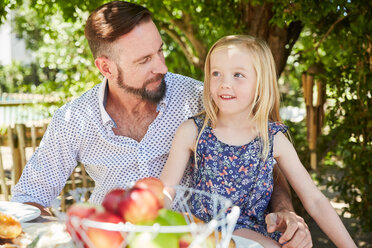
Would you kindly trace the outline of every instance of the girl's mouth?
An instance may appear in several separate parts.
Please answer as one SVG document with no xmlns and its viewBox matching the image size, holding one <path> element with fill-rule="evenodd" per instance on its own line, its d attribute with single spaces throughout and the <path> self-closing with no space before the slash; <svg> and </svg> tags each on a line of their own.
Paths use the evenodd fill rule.
<svg viewBox="0 0 372 248">
<path fill-rule="evenodd" d="M 224 100 L 230 100 L 236 98 L 230 95 L 220 95 L 220 98 Z"/>
</svg>

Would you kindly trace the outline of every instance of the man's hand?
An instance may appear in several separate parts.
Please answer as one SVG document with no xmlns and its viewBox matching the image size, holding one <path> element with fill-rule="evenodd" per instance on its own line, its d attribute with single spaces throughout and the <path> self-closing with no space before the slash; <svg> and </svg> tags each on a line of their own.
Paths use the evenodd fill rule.
<svg viewBox="0 0 372 248">
<path fill-rule="evenodd" d="M 282 211 L 268 214 L 265 219 L 267 226 L 267 231 L 270 233 L 277 231 L 283 232 L 282 236 L 279 240 L 280 244 L 286 243 L 281 247 L 286 248 L 308 248 L 313 246 L 310 232 L 307 225 L 301 217 L 297 215 L 293 212 L 287 211 Z"/>
<path fill-rule="evenodd" d="M 27 202 L 23 203 L 26 204 L 34 206 L 40 209 L 42 217 L 43 216 L 52 216 L 52 215 L 48 208 L 44 208 L 42 205 L 32 202 Z"/>
</svg>

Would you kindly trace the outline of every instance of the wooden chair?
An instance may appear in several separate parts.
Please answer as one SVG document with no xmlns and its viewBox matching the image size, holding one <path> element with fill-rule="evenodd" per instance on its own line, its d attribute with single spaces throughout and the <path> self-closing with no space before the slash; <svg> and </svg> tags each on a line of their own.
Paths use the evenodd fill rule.
<svg viewBox="0 0 372 248">
<path fill-rule="evenodd" d="M 1 191 L 3 195 L 5 200 L 8 201 L 9 199 L 9 193 L 8 189 L 7 178 L 6 178 L 4 169 L 3 164 L 2 155 L 0 151 L 0 169 L 1 185 Z"/>
<path fill-rule="evenodd" d="M 34 126 L 30 127 L 27 127 L 23 124 L 16 124 L 14 128 L 8 126 L 8 132 L 7 144 L 11 151 L 11 155 L 13 162 L 11 173 L 11 181 L 6 178 L 0 152 L 0 163 L 1 189 L 5 200 L 9 200 L 10 196 L 10 186 L 14 186 L 18 181 L 27 162 L 26 149 L 28 147 L 32 147 L 34 152 L 35 151 L 40 142 L 41 139 L 46 130 L 47 125 L 39 127 Z M 85 188 L 94 186 L 94 182 L 87 174 L 83 165 L 79 164 L 75 169 L 67 181 L 65 186 L 60 195 L 63 196 L 69 191 L 81 187 Z M 62 197 L 61 206 L 61 210 L 65 211 L 70 202 L 66 199 Z"/>
<path fill-rule="evenodd" d="M 18 181 L 20 177 L 22 172 L 22 168 L 20 150 L 18 143 L 19 143 L 18 140 L 17 135 L 14 129 L 10 126 L 8 126 L 8 146 L 10 147 L 13 164 L 12 167 L 12 174 L 11 176 L 12 180 L 12 184 L 15 185 Z"/>
<path fill-rule="evenodd" d="M 10 181 L 7 177 L 5 173 L 3 160 L 1 159 L 0 169 L 1 183 L 1 192 L 5 200 L 9 200 L 10 196 L 10 187 L 15 185 L 18 181 L 27 162 L 26 153 L 26 147 L 30 147 L 29 143 L 31 143 L 34 151 L 35 151 L 38 144 L 42 136 L 45 131 L 46 125 L 41 127 L 37 127 L 34 125 L 30 128 L 26 128 L 25 124 L 16 124 L 14 128 L 8 125 L 7 132 L 7 136 L 6 143 L 1 144 L 10 147 L 12 161 Z M 32 133 L 30 138 L 28 134 L 26 138 L 26 134 Z M 37 133 L 37 128 L 42 130 L 40 130 Z M 0 152 L 0 159 L 2 155 Z"/>
</svg>

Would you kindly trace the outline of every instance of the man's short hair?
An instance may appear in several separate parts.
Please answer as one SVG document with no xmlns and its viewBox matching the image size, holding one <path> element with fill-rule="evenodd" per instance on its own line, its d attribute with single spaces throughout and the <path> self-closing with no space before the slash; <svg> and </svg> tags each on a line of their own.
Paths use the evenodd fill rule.
<svg viewBox="0 0 372 248">
<path fill-rule="evenodd" d="M 123 35 L 130 32 L 135 26 L 143 22 L 151 20 L 151 12 L 145 7 L 132 3 L 121 1 L 114 1 L 104 4 L 93 11 L 87 20 L 85 28 L 85 35 L 87 39 L 94 58 L 101 56 L 110 56 L 110 44 Z"/>
</svg>

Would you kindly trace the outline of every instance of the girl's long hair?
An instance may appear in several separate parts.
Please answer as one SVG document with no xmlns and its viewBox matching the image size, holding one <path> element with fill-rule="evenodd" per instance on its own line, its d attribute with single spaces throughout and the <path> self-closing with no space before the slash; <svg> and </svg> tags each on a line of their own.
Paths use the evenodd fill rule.
<svg viewBox="0 0 372 248">
<path fill-rule="evenodd" d="M 204 88 L 203 99 L 205 110 L 205 119 L 201 130 L 197 138 L 195 146 L 195 163 L 196 161 L 196 150 L 199 139 L 203 130 L 209 122 L 213 129 L 216 126 L 218 109 L 211 96 L 210 89 L 210 57 L 217 48 L 222 48 L 234 45 L 237 46 L 246 48 L 251 56 L 252 56 L 254 68 L 257 75 L 257 81 L 254 99 L 251 112 L 257 128 L 260 137 L 262 141 L 261 146 L 261 156 L 264 162 L 268 155 L 270 147 L 269 145 L 268 124 L 269 121 L 276 122 L 281 122 L 279 111 L 280 99 L 279 91 L 277 81 L 276 69 L 274 59 L 270 49 L 266 42 L 254 37 L 246 35 L 231 35 L 219 39 L 210 49 L 207 55 L 204 70 L 205 75 L 204 82 Z"/>
</svg>

